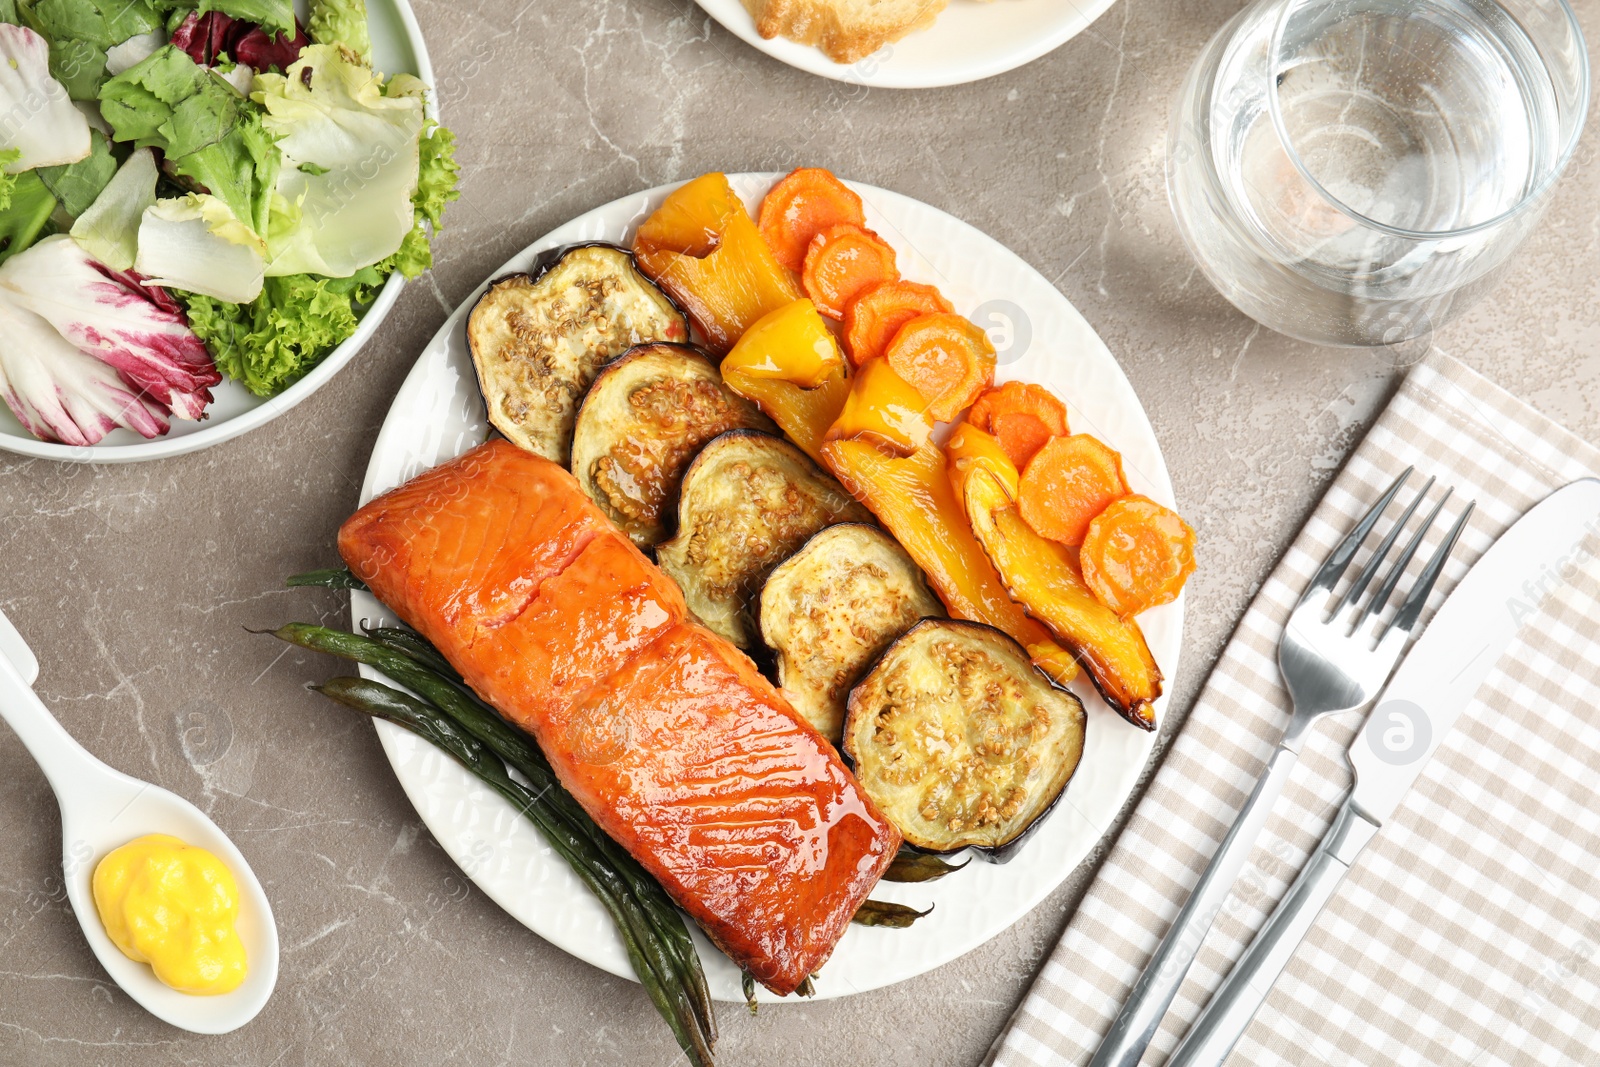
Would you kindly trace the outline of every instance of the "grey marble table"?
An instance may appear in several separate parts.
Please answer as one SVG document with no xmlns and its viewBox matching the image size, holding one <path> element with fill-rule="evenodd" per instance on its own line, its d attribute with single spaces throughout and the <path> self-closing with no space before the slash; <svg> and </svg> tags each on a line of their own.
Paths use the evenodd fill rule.
<svg viewBox="0 0 1600 1067">
<path fill-rule="evenodd" d="M 1123 363 L 1164 444 L 1181 508 L 1198 529 L 1202 564 L 1190 586 L 1187 641 L 1164 736 L 1181 718 L 1230 629 L 1323 486 L 1397 383 L 1393 361 L 1367 352 L 1317 349 L 1262 330 L 1228 306 L 1193 268 L 1169 219 L 1161 156 L 1168 107 L 1181 75 L 1205 39 L 1238 5 L 1228 0 L 1124 0 L 1067 46 L 1018 71 L 965 87 L 918 92 L 854 90 L 786 68 L 741 44 L 684 0 L 531 0 L 506 4 L 419 0 L 416 11 L 435 60 L 445 118 L 460 138 L 464 190 L 436 247 L 438 267 L 410 287 L 365 352 L 324 390 L 266 428 L 200 454 L 134 467 L 84 467 L 0 457 L 0 605 L 32 643 L 43 666 L 38 689 L 75 736 L 108 763 L 191 797 L 233 835 L 267 885 L 283 936 L 282 974 L 275 997 L 254 1024 L 223 1038 L 198 1038 L 157 1023 L 109 983 L 82 940 L 60 888 L 57 810 L 46 783 L 13 736 L 0 729 L 0 1064 L 608 1064 L 668 1067 L 676 1047 L 637 986 L 572 959 L 514 923 L 462 877 L 407 804 L 370 728 L 302 689 L 333 666 L 244 631 L 293 618 L 343 619 L 334 597 L 280 588 L 283 575 L 329 563 L 334 529 L 353 507 L 376 429 L 412 360 L 449 311 L 508 255 L 569 217 L 628 192 L 712 170 L 780 170 L 809 163 L 916 197 L 970 221 L 1031 261 L 1077 305 Z M 723 1064 L 964 1066 L 979 1060 L 1023 994 L 1083 888 L 1094 859 L 1023 921 L 966 957 L 913 981 L 851 999 L 721 1013 Z M 1435 341 L 1591 440 L 1600 442 L 1599 177 L 1591 134 L 1549 215 L 1499 290 Z M 1584 0 L 1579 13 L 1593 27 L 1600 3 Z"/>
</svg>

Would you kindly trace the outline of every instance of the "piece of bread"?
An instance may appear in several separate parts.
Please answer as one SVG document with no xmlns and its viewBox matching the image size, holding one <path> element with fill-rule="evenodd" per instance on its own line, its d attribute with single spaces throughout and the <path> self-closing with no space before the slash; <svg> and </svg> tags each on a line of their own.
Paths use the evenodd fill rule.
<svg viewBox="0 0 1600 1067">
<path fill-rule="evenodd" d="M 799 43 L 817 47 L 837 63 L 854 63 L 913 31 L 928 28 L 949 0 L 742 0 L 755 21 L 759 33 L 765 40 L 780 36 Z"/>
</svg>

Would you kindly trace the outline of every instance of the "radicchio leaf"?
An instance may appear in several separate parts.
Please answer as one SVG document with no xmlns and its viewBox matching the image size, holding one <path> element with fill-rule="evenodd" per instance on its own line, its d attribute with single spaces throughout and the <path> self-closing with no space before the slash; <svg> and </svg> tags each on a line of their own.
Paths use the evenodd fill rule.
<svg viewBox="0 0 1600 1067">
<path fill-rule="evenodd" d="M 0 296 L 46 321 L 67 342 L 122 374 L 134 387 L 181 419 L 199 419 L 213 398 L 209 387 L 222 381 L 205 346 L 189 328 L 180 307 L 162 290 L 148 285 L 131 272 L 117 272 L 95 261 L 69 236 L 57 234 L 0 265 Z"/>
<path fill-rule="evenodd" d="M 109 365 L 79 351 L 40 316 L 20 306 L 10 292 L 0 291 L 0 330 L 7 340 L 0 348 L 0 395 L 26 429 L 43 440 L 83 446 L 96 444 L 115 428 L 121 425 L 150 439 L 166 432 L 169 426 L 159 407 L 130 388 Z"/>
<path fill-rule="evenodd" d="M 304 29 L 297 21 L 294 35 L 274 34 L 255 23 L 233 18 L 219 11 L 203 13 L 191 12 L 173 33 L 171 43 L 186 53 L 199 65 L 214 66 L 220 56 L 226 56 L 255 70 L 284 69 L 294 62 L 300 51 L 309 41 Z"/>
</svg>

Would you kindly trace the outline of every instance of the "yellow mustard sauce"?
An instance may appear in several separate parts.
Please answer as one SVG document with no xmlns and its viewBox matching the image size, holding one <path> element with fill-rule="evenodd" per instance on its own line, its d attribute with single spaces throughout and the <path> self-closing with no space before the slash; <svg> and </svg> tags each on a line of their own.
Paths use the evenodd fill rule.
<svg viewBox="0 0 1600 1067">
<path fill-rule="evenodd" d="M 247 974 L 246 953 L 235 928 L 240 895 L 233 873 L 214 854 L 167 835 L 153 834 L 136 839 L 108 853 L 97 865 L 91 882 L 96 908 L 109 937 L 129 959 L 150 964 L 158 980 L 181 992 L 198 995 L 220 995 L 238 987 Z"/>
</svg>

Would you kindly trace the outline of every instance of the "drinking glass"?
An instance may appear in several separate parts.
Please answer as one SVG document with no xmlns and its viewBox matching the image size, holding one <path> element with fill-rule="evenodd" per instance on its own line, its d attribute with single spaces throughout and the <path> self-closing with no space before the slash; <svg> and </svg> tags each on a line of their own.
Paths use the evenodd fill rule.
<svg viewBox="0 0 1600 1067">
<path fill-rule="evenodd" d="M 1208 44 L 1182 86 L 1169 133 L 1166 182 L 1180 231 L 1207 278 L 1239 309 L 1276 331 L 1324 345 L 1390 345 L 1421 336 L 1457 314 L 1492 286 L 1507 260 L 1536 224 L 1579 140 L 1589 97 L 1588 61 L 1581 30 L 1566 0 L 1258 0 L 1238 13 Z"/>
</svg>

